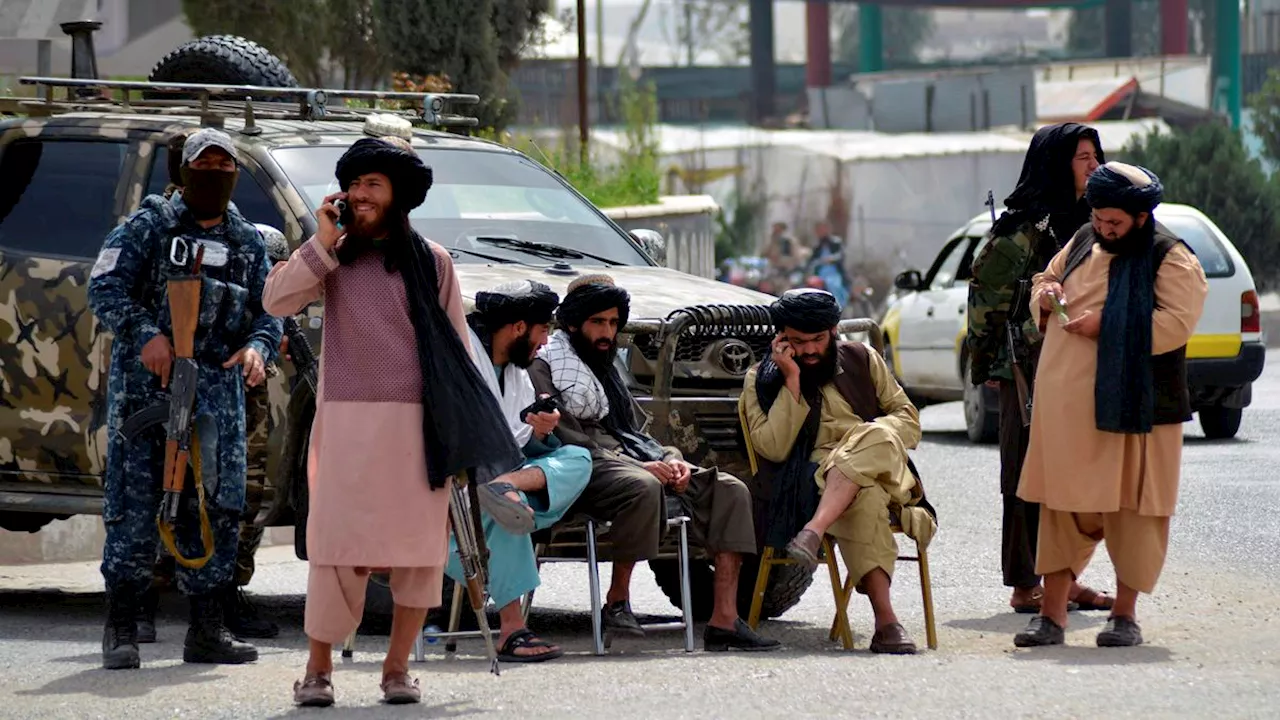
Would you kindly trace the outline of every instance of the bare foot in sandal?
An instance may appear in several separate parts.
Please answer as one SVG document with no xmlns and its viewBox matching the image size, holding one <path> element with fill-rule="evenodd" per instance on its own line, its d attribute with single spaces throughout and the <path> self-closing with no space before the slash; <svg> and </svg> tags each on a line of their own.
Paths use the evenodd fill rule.
<svg viewBox="0 0 1280 720">
<path fill-rule="evenodd" d="M 1111 610 L 1116 600 L 1105 592 L 1100 592 L 1086 586 L 1074 584 L 1069 597 L 1072 602 L 1077 603 L 1080 611 L 1094 611 Z"/>
<path fill-rule="evenodd" d="M 535 528 L 534 512 L 519 493 L 533 493 L 546 487 L 546 479 L 541 469 L 533 466 L 505 474 L 479 487 L 479 496 L 482 509 L 507 531 L 518 535 L 531 533 Z"/>
<path fill-rule="evenodd" d="M 532 663 L 541 662 L 558 658 L 563 655 L 563 650 L 554 644 L 546 642 L 526 628 L 521 628 L 500 639 L 501 644 L 498 653 L 499 662 L 516 663 Z"/>
</svg>

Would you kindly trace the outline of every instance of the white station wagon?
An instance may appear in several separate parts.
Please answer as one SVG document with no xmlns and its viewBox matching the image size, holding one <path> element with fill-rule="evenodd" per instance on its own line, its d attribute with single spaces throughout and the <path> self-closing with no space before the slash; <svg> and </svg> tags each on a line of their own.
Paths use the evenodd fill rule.
<svg viewBox="0 0 1280 720">
<path fill-rule="evenodd" d="M 998 404 L 994 390 L 969 384 L 964 339 L 967 327 L 966 311 L 971 262 L 984 245 L 992 223 L 990 212 L 983 212 L 950 236 L 926 274 L 909 269 L 894 280 L 899 294 L 888 307 L 882 321 L 885 337 L 885 354 L 891 368 L 917 406 L 963 399 L 968 436 L 975 442 L 995 442 L 998 430 Z M 1156 211 L 1159 221 L 1193 248 L 1208 278 L 1209 290 L 1203 314 L 1187 349 L 1189 386 L 1192 406 L 1208 439 L 1232 438 L 1239 428 L 1243 408 L 1251 403 L 1251 385 L 1262 373 L 1265 357 L 1258 296 L 1250 270 L 1235 246 L 1208 217 L 1192 206 L 1164 203 Z"/>
</svg>

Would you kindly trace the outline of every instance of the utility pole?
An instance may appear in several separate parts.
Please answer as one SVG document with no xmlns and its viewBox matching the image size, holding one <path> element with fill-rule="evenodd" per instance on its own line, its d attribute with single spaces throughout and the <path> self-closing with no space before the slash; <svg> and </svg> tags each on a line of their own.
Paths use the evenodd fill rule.
<svg viewBox="0 0 1280 720">
<path fill-rule="evenodd" d="M 589 161 L 589 119 L 586 22 L 585 0 L 577 0 L 576 18 L 578 47 L 578 64 L 577 69 L 580 154 L 580 163 L 585 167 Z"/>
<path fill-rule="evenodd" d="M 604 56 L 604 25 L 603 0 L 596 0 L 595 7 L 596 47 L 597 84 L 600 80 L 599 74 L 605 63 Z"/>
</svg>

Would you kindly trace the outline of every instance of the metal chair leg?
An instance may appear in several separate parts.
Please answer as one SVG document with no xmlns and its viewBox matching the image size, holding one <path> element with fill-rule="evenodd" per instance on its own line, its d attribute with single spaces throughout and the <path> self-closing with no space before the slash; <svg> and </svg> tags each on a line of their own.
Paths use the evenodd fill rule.
<svg viewBox="0 0 1280 720">
<path fill-rule="evenodd" d="M 927 645 L 930 650 L 936 650 L 938 646 L 930 575 L 927 552 L 926 548 L 917 543 L 918 561 L 921 582 L 922 600 L 924 607 Z"/>
<path fill-rule="evenodd" d="M 767 589 L 768 580 L 774 560 L 774 549 L 770 547 L 765 547 L 762 552 L 760 560 L 756 583 L 753 593 L 751 606 L 747 620 L 747 624 L 754 630 L 758 628 L 765 593 Z"/>
<path fill-rule="evenodd" d="M 602 624 L 603 603 L 597 558 L 597 549 L 595 532 L 596 526 L 594 521 L 589 519 L 586 524 L 587 561 L 592 621 L 593 647 L 595 655 L 601 656 L 605 654 Z"/>
<path fill-rule="evenodd" d="M 694 652 L 694 627 L 692 605 L 690 577 L 689 560 L 688 519 L 682 519 L 679 526 L 680 534 L 679 556 L 682 605 L 684 624 L 686 652 Z"/>
</svg>

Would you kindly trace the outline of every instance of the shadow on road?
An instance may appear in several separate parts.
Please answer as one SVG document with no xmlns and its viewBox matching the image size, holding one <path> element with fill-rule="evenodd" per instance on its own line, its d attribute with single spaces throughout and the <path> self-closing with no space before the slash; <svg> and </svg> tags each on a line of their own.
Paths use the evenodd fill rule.
<svg viewBox="0 0 1280 720">
<path fill-rule="evenodd" d="M 484 709 L 476 708 L 465 702 L 450 702 L 439 704 L 421 704 L 414 708 L 412 715 L 439 718 L 462 717 L 485 713 Z M 381 704 L 374 706 L 343 706 L 340 693 L 332 710 L 337 710 L 342 718 L 389 717 L 396 710 L 391 706 Z M 316 717 L 316 709 L 296 708 L 286 713 L 270 716 L 272 720 L 281 720 L 289 718 Z"/>
<path fill-rule="evenodd" d="M 217 666 L 188 664 L 160 667 L 149 667 L 145 664 L 140 670 L 109 672 L 96 667 L 55 679 L 39 688 L 14 692 L 18 696 L 63 696 L 87 694 L 110 699 L 122 699 L 142 697 L 161 687 L 212 682 L 223 679 L 215 673 Z M 101 656 L 95 656 L 100 663 Z"/>
<path fill-rule="evenodd" d="M 1155 646 L 1145 645 L 1131 648 L 1106 648 L 1074 646 L 1061 646 L 1020 650 L 1012 653 L 1012 657 L 1020 661 L 1037 662 L 1051 662 L 1064 665 L 1089 666 L 1130 666 L 1136 664 L 1152 664 L 1173 662 L 1173 653 L 1166 648 Z"/>
<path fill-rule="evenodd" d="M 969 439 L 966 431 L 962 430 L 950 430 L 932 431 L 927 429 L 922 431 L 922 439 L 924 442 L 935 443 L 941 445 L 971 448 L 995 447 L 994 445 L 988 446 L 974 443 Z"/>
<path fill-rule="evenodd" d="M 961 630 L 999 634 L 1008 634 L 1012 636 L 1025 629 L 1030 620 L 1035 615 L 1014 613 L 1010 611 L 985 618 L 963 618 L 946 621 L 942 625 Z M 1069 617 L 1070 629 L 1091 628 L 1105 624 L 1106 613 L 1088 613 L 1072 612 Z"/>
</svg>

